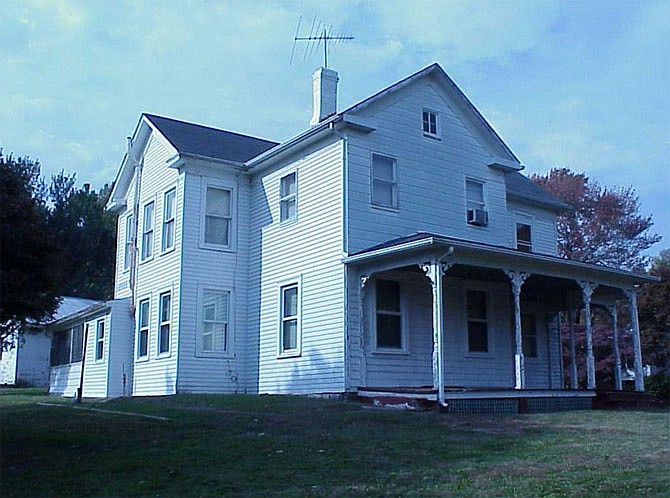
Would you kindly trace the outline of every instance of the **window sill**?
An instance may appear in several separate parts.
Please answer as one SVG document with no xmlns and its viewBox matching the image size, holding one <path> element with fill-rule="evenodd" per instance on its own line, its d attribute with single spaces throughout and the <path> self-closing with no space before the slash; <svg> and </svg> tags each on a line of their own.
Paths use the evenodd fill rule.
<svg viewBox="0 0 670 498">
<path fill-rule="evenodd" d="M 195 356 L 199 358 L 222 359 L 235 359 L 235 353 L 221 352 L 197 351 Z"/>
<path fill-rule="evenodd" d="M 297 217 L 289 219 L 279 221 L 279 225 L 282 227 L 286 226 L 290 226 L 296 224 L 297 224 L 298 220 Z"/>
<path fill-rule="evenodd" d="M 163 251 L 162 250 L 159 256 L 161 256 L 161 257 L 171 253 L 175 252 L 176 249 L 175 246 L 173 246 L 167 249 Z"/>
<path fill-rule="evenodd" d="M 489 352 L 471 352 L 469 351 L 464 354 L 465 359 L 466 358 L 481 359 L 495 359 L 496 357 L 497 356 L 493 353 Z"/>
<path fill-rule="evenodd" d="M 486 225 L 477 225 L 472 223 L 468 223 L 466 220 L 466 225 L 469 229 L 470 228 L 478 230 L 488 230 L 490 226 L 490 223 Z"/>
<path fill-rule="evenodd" d="M 384 206 L 372 204 L 371 203 L 370 207 L 375 210 L 383 211 L 393 213 L 399 213 L 400 209 L 398 207 Z"/>
<path fill-rule="evenodd" d="M 403 355 L 407 356 L 411 354 L 412 353 L 408 350 L 404 349 L 374 349 L 372 352 L 373 355 Z"/>
<path fill-rule="evenodd" d="M 171 352 L 164 352 L 162 353 L 158 353 L 156 357 L 157 360 L 167 359 L 171 357 Z"/>
<path fill-rule="evenodd" d="M 199 246 L 200 249 L 227 253 L 232 253 L 236 252 L 235 249 L 229 246 L 221 246 L 213 245 L 202 243 L 200 243 Z"/>
<path fill-rule="evenodd" d="M 427 132 L 423 132 L 423 136 L 432 140 L 441 141 L 441 137 L 439 135 L 433 134 Z"/>
<path fill-rule="evenodd" d="M 145 363 L 149 361 L 149 356 L 147 355 L 148 356 L 139 357 L 135 359 L 135 363 Z"/>
<path fill-rule="evenodd" d="M 288 351 L 282 352 L 277 355 L 277 359 L 296 358 L 301 356 L 301 351 L 297 350 L 290 350 L 292 351 Z"/>
<path fill-rule="evenodd" d="M 153 254 L 151 257 L 144 259 L 143 259 L 139 261 L 139 265 L 142 265 L 150 262 L 154 259 Z"/>
</svg>

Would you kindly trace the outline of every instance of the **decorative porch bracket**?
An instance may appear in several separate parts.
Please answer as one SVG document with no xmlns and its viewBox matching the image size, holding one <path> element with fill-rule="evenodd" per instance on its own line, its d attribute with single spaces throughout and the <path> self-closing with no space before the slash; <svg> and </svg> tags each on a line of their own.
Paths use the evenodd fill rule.
<svg viewBox="0 0 670 498">
<path fill-rule="evenodd" d="M 530 275 L 529 273 L 513 270 L 509 270 L 505 269 L 504 272 L 510 279 L 512 286 L 514 301 L 515 333 L 515 389 L 525 389 L 525 369 L 522 340 L 522 330 L 520 298 L 521 288 L 524 282 Z"/>
<path fill-rule="evenodd" d="M 595 389 L 596 385 L 595 376 L 595 364 L 593 352 L 592 327 L 591 308 L 591 298 L 598 285 L 592 282 L 584 281 L 579 281 L 579 284 L 582 290 L 582 294 L 584 307 L 585 321 L 586 349 L 587 385 L 587 389 Z"/>
<path fill-rule="evenodd" d="M 431 262 L 427 262 L 421 265 L 422 270 L 430 281 L 432 289 L 433 321 L 433 349 L 432 360 L 433 386 L 436 390 L 439 403 L 444 405 L 444 374 L 442 350 L 443 350 L 443 326 L 444 322 L 443 303 L 443 277 L 445 273 L 454 263 L 443 263 L 436 259 Z"/>
<path fill-rule="evenodd" d="M 639 323 L 637 304 L 637 289 L 626 289 L 625 293 L 627 297 L 629 305 L 631 318 L 634 358 L 635 384 L 635 390 L 639 392 L 644 392 L 644 385 L 643 370 L 641 352 L 641 347 Z"/>
<path fill-rule="evenodd" d="M 616 304 L 606 306 L 612 318 L 612 329 L 613 333 L 612 338 L 612 344 L 614 360 L 614 381 L 616 390 L 621 391 L 622 389 L 621 364 L 621 359 L 618 338 L 618 313 Z"/>
</svg>

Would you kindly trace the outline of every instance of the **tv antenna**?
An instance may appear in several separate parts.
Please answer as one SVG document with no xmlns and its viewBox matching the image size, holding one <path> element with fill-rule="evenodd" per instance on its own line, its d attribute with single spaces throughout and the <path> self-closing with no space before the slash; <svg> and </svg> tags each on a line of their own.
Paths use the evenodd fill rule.
<svg viewBox="0 0 670 498">
<path fill-rule="evenodd" d="M 305 49 L 303 55 L 303 62 L 316 51 L 323 42 L 324 67 L 328 69 L 328 44 L 336 44 L 355 39 L 354 37 L 342 34 L 338 32 L 334 32 L 332 25 L 328 25 L 316 19 L 316 15 L 313 19 L 309 34 L 306 36 L 299 36 L 302 15 L 300 15 L 297 25 L 292 48 L 289 64 L 292 63 L 297 42 L 306 42 Z"/>
</svg>

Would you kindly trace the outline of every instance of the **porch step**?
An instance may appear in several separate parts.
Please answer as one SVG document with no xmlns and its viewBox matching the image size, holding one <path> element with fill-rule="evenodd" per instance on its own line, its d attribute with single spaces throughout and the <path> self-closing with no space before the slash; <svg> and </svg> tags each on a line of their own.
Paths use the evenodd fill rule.
<svg viewBox="0 0 670 498">
<path fill-rule="evenodd" d="M 604 390 L 596 390 L 596 397 L 592 400 L 593 409 L 625 409 L 648 408 L 663 408 L 663 404 L 661 400 L 651 395 L 646 393 L 626 391 Z"/>
</svg>

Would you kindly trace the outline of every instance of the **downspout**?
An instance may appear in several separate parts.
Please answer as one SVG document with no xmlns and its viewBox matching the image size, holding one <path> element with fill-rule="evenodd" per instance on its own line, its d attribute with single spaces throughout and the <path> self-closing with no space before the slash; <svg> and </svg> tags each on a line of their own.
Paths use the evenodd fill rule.
<svg viewBox="0 0 670 498">
<path fill-rule="evenodd" d="M 341 207 L 342 211 L 341 215 L 342 223 L 342 253 L 348 256 L 348 138 L 346 134 L 336 131 L 335 134 L 341 137 L 342 149 L 342 203 Z M 343 268 L 344 290 L 343 302 L 344 338 L 344 360 L 346 365 L 344 375 L 344 390 L 347 391 L 351 386 L 351 379 L 350 374 L 351 370 L 349 349 L 350 345 L 349 320 L 349 268 L 345 263 Z"/>
<path fill-rule="evenodd" d="M 138 244 L 137 242 L 139 230 L 139 211 L 142 173 L 143 167 L 143 160 L 137 161 L 133 158 L 131 149 L 132 147 L 132 139 L 128 138 L 128 149 L 127 156 L 129 160 L 133 162 L 135 171 L 135 188 L 133 202 L 133 235 L 131 253 L 129 284 L 131 295 L 131 308 L 133 315 L 135 314 L 136 302 L 137 269 L 138 253 Z"/>
<path fill-rule="evenodd" d="M 76 403 L 79 404 L 82 402 L 83 393 L 84 375 L 85 361 L 86 357 L 86 353 L 88 342 L 89 323 L 85 323 L 84 340 L 84 345 L 82 353 L 82 358 L 80 375 L 79 384 L 77 391 L 77 396 Z"/>
<path fill-rule="evenodd" d="M 438 330 L 436 339 L 438 378 L 438 387 L 437 400 L 441 408 L 447 409 L 448 404 L 445 400 L 444 365 L 443 357 L 444 337 L 444 317 L 443 304 L 444 300 L 443 295 L 443 275 L 451 264 L 443 261 L 448 257 L 453 255 L 454 251 L 454 247 L 450 246 L 447 252 L 435 260 L 435 290 L 436 290 L 434 299 L 438 299 L 436 309 L 437 313 L 436 320 L 437 330 Z"/>
</svg>

